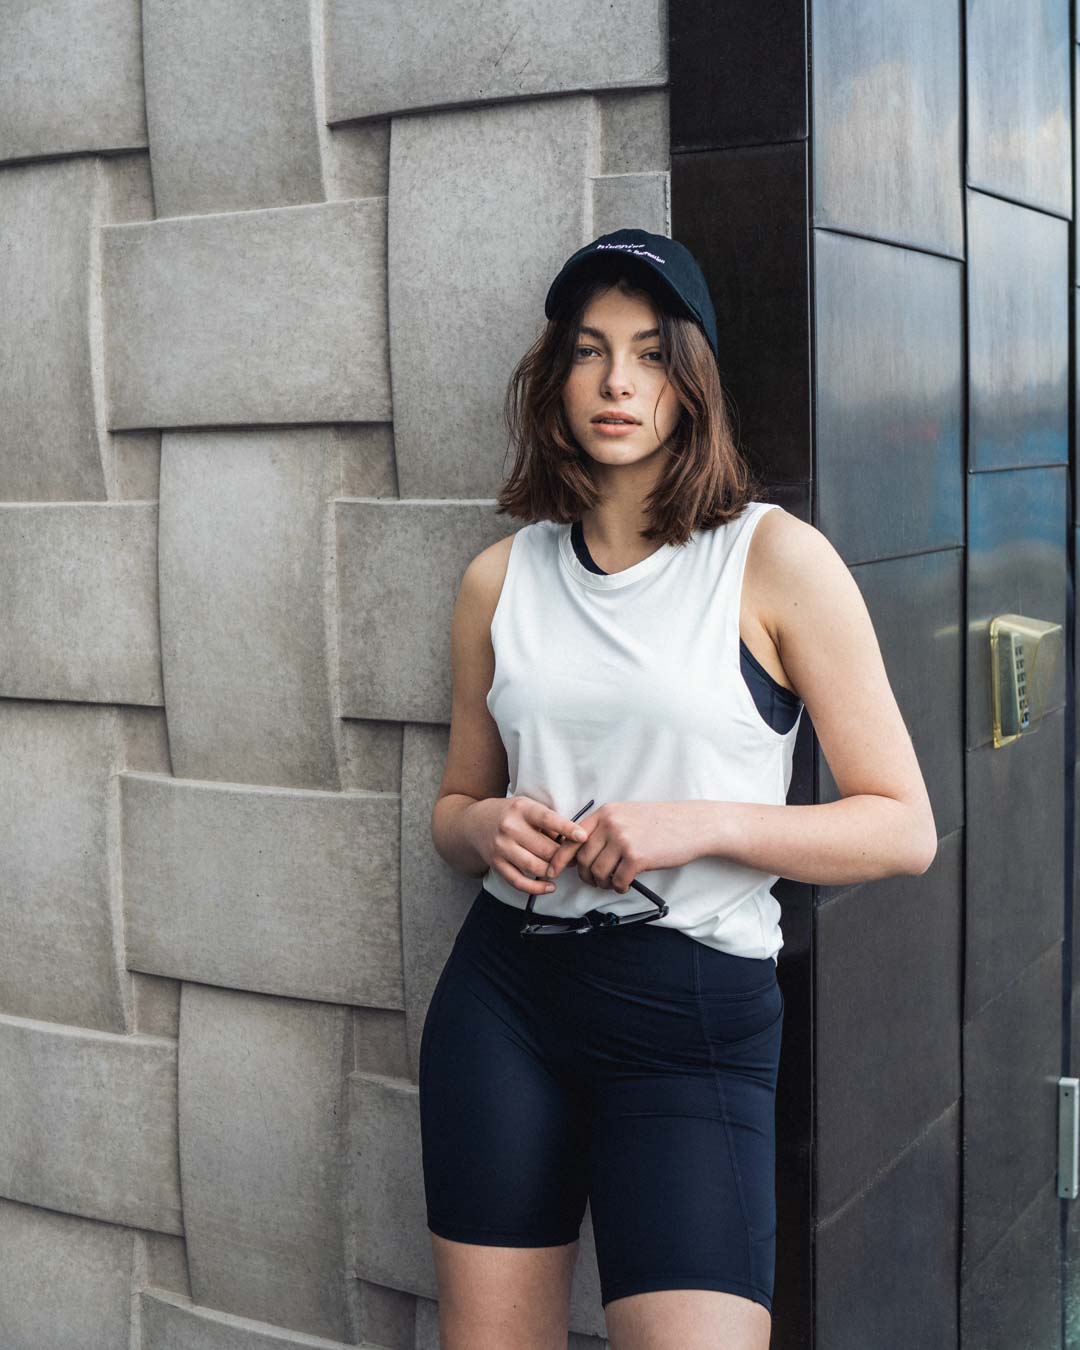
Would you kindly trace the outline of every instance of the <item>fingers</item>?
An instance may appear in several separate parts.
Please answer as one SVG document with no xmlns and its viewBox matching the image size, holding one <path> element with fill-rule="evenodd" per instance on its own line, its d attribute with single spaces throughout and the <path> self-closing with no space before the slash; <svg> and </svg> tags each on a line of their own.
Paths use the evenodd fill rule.
<svg viewBox="0 0 1080 1350">
<path fill-rule="evenodd" d="M 530 894 L 540 895 L 549 893 L 555 889 L 554 883 L 544 875 L 547 864 L 537 858 L 526 849 L 514 845 L 493 860 L 492 865 L 494 869 L 516 888 Z"/>
<path fill-rule="evenodd" d="M 589 837 L 589 831 L 574 821 L 548 808 L 543 808 L 540 825 L 542 829 L 549 831 L 555 840 L 556 848 L 546 853 L 547 861 L 546 867 L 552 867 L 552 876 L 558 876 L 566 865 L 574 856 L 577 850 Z"/>
<path fill-rule="evenodd" d="M 547 831 L 560 845 L 565 841 L 573 840 L 582 843 L 587 837 L 587 831 L 570 819 L 549 808 L 541 808 L 542 814 L 539 827 Z"/>
<path fill-rule="evenodd" d="M 621 851 L 610 840 L 595 856 L 582 864 L 580 857 L 578 869 L 583 881 L 598 888 L 615 890 L 619 893 L 624 893 L 630 886 L 615 887 L 614 878 L 622 859 Z"/>
</svg>

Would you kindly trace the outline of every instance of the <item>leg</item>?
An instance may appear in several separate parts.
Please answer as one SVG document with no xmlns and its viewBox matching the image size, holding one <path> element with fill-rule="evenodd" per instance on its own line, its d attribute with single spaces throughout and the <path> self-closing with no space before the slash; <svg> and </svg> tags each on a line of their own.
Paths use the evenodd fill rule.
<svg viewBox="0 0 1080 1350">
<path fill-rule="evenodd" d="M 771 1314 L 763 1305 L 744 1297 L 718 1291 L 670 1289 L 624 1296 L 606 1304 L 605 1313 L 611 1350 L 669 1350 L 672 1346 L 685 1350 L 768 1350 L 771 1332 Z"/>
<path fill-rule="evenodd" d="M 767 1350 L 770 1334 L 775 1232 L 773 1093 L 768 1065 L 780 1033 L 779 1021 L 737 1043 L 743 1071 L 727 1063 L 713 1072 L 673 1072 L 615 1079 L 603 1086 L 595 1132 L 596 1147 L 591 1155 L 592 1211 L 605 1314 L 613 1350 Z"/>
<path fill-rule="evenodd" d="M 418 1086 L 425 1195 L 439 1290 L 442 1350 L 566 1350 L 570 1287 L 587 1196 L 587 1122 L 573 1089 L 553 1070 L 528 1000 L 529 983 L 512 964 L 517 949 L 501 950 L 478 924 L 467 926 L 438 983 L 423 1030 Z"/>
<path fill-rule="evenodd" d="M 568 1338 L 569 1298 L 579 1242 L 539 1248 L 481 1246 L 457 1242 L 431 1234 L 439 1291 L 439 1329 L 441 1350 L 566 1350 Z"/>
</svg>

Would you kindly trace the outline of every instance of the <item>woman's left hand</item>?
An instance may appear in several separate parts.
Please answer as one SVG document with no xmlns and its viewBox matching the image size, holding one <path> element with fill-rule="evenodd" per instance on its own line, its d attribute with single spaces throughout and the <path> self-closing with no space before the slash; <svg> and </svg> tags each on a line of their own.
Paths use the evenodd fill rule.
<svg viewBox="0 0 1080 1350">
<path fill-rule="evenodd" d="M 606 803 L 576 823 L 587 831 L 586 841 L 563 843 L 552 859 L 548 874 L 556 878 L 570 862 L 576 859 L 578 875 L 587 884 L 625 894 L 639 872 L 684 865 L 699 855 L 695 846 L 701 838 L 701 825 L 694 817 L 695 802 L 656 802 L 625 801 Z"/>
</svg>

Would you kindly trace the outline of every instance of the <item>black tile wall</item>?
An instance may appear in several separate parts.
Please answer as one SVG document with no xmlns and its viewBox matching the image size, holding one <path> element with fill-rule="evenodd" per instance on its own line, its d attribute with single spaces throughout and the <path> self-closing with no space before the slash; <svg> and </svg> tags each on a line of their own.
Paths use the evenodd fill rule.
<svg viewBox="0 0 1080 1350">
<path fill-rule="evenodd" d="M 1069 325 L 1069 222 L 978 192 L 968 193 L 968 280 L 970 437 L 968 466 L 975 470 L 1068 463 Z"/>
<path fill-rule="evenodd" d="M 963 543 L 963 424 L 962 263 L 925 253 L 820 230 L 814 233 L 815 259 L 816 438 L 821 451 L 816 458 L 818 525 L 849 564 Z"/>
<path fill-rule="evenodd" d="M 1072 138 L 1073 145 L 1072 156 L 1073 184 L 1073 197 L 1075 198 L 1077 187 L 1080 182 L 1080 139 L 1074 134 Z M 1071 246 L 1071 254 L 1073 261 L 1073 278 L 1080 277 L 1080 238 L 1074 228 Z M 1080 46 L 1074 43 L 1072 57 L 1074 90 L 1080 90 Z M 1075 202 L 1073 208 L 1073 219 L 1077 220 Z M 1074 33 L 1080 31 L 1074 19 Z"/>
<path fill-rule="evenodd" d="M 958 1174 L 960 1157 L 958 1102 L 953 1104 L 918 1136 L 888 1170 L 817 1228 L 814 1339 L 788 1342 L 793 1348 L 814 1345 L 820 1350 L 953 1350 L 957 1343 L 957 1246 L 960 1227 Z"/>
<path fill-rule="evenodd" d="M 1011 983 L 963 1023 L 964 1140 L 963 1199 L 964 1231 L 962 1262 L 964 1281 L 1015 1223 L 1043 1186 L 1056 1178 L 1057 1140 L 1057 1080 L 1060 1073 L 1062 1040 L 1060 1008 L 1061 948 L 1057 941 L 1023 969 Z"/>
<path fill-rule="evenodd" d="M 1064 1294 L 1066 1329 L 1066 1348 L 1080 1346 L 1080 1197 L 1074 1200 L 1057 1202 L 1065 1205 L 1067 1230 L 1066 1237 L 1065 1287 Z M 1077 929 L 1080 924 L 1073 907 L 1073 975 L 1069 990 L 1070 1055 L 1066 1069 L 1068 1076 L 1080 1078 L 1080 973 L 1077 969 L 1078 956 Z M 1080 811 L 1074 814 L 1074 869 L 1080 843 Z M 1080 769 L 1080 762 L 1073 767 Z"/>
<path fill-rule="evenodd" d="M 1070 85 L 1070 7 L 1066 0 L 977 0 L 966 0 L 967 144 L 967 184 L 1071 219 L 1072 212 L 1071 94 Z"/>
<path fill-rule="evenodd" d="M 807 46 L 805 0 L 727 0 L 720 6 L 713 0 L 668 0 L 671 144 L 673 152 L 805 139 L 807 132 Z"/>
<path fill-rule="evenodd" d="M 810 394 L 809 291 L 805 142 L 673 156 L 671 174 L 672 213 L 676 236 L 695 254 L 704 269 L 717 312 L 721 377 L 736 406 L 741 446 L 756 470 L 773 484 L 808 482 L 810 478 L 811 411 Z"/>
<path fill-rule="evenodd" d="M 1064 709 L 1046 716 L 1038 731 L 997 750 L 986 747 L 969 753 L 967 775 L 965 1016 L 971 1017 L 1047 944 L 1064 937 Z M 1060 1006 L 1061 970 L 1053 986 L 1045 991 L 1046 1002 Z"/>
<path fill-rule="evenodd" d="M 813 56 L 811 86 L 813 141 L 813 223 L 910 245 L 959 258 L 963 256 L 960 24 L 960 5 L 928 0 L 867 4 L 865 0 L 816 0 L 812 7 Z"/>
<path fill-rule="evenodd" d="M 1080 287 L 1074 287 L 1071 292 L 1071 303 L 1073 324 L 1072 365 L 1070 380 L 1073 413 L 1071 427 L 1073 432 L 1071 458 L 1072 499 L 1074 503 L 1080 500 L 1080 456 L 1074 448 L 1080 444 L 1080 360 L 1076 360 L 1076 336 L 1080 331 Z M 1074 240 L 1080 232 L 1074 228 Z M 1080 271 L 1075 271 L 1074 276 L 1080 277 Z"/>
<path fill-rule="evenodd" d="M 1012 1227 L 964 1282 L 961 1306 L 962 1344 L 975 1350 L 1015 1350 L 1061 1346 L 1062 1295 L 1058 1235 L 1059 1203 L 1053 1183 L 1043 1186 Z M 1068 1335 L 1065 1341 L 1065 1350 L 1073 1350 L 1080 1342 Z"/>
<path fill-rule="evenodd" d="M 815 962 L 817 1053 L 817 1210 L 822 1222 L 867 1186 L 931 1123 L 960 1098 L 960 1047 L 962 880 L 962 834 L 958 831 L 941 840 L 936 860 L 922 877 L 895 877 L 855 887 L 818 908 Z"/>
</svg>

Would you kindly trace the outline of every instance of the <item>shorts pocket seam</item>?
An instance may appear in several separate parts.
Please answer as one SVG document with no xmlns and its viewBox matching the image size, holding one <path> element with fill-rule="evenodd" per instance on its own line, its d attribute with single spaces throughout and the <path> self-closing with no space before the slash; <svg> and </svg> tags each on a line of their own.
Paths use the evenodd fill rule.
<svg viewBox="0 0 1080 1350">
<path fill-rule="evenodd" d="M 699 989 L 698 997 L 707 1001 L 735 1002 L 761 996 L 772 990 L 777 981 L 774 979 L 761 986 L 751 990 L 728 993 L 703 991 Z"/>
</svg>

